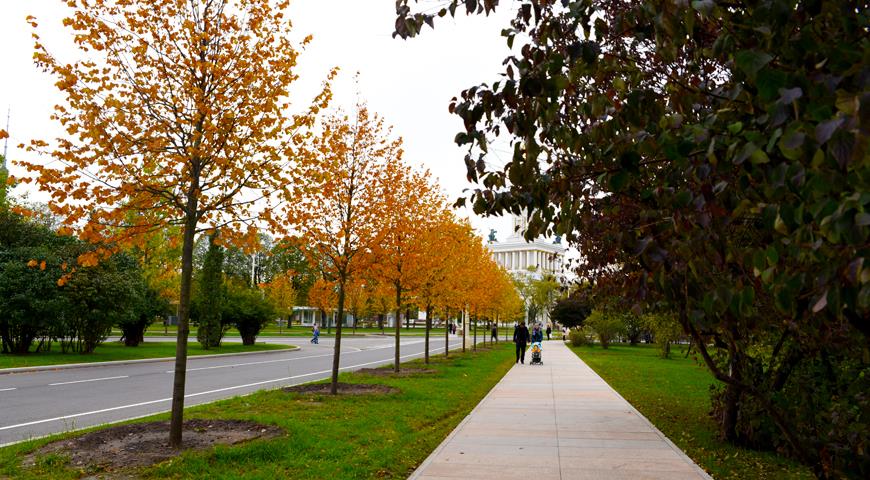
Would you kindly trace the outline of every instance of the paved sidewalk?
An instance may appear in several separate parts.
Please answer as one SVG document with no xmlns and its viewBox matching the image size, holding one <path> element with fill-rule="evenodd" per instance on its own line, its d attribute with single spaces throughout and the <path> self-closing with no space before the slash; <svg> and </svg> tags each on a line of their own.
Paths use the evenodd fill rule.
<svg viewBox="0 0 870 480">
<path fill-rule="evenodd" d="M 710 479 L 707 475 L 559 340 L 544 343 L 543 366 L 516 365 L 409 478 L 418 480 L 455 478 L 474 479 L 524 480 L 577 479 L 637 480 L 652 479 Z"/>
</svg>

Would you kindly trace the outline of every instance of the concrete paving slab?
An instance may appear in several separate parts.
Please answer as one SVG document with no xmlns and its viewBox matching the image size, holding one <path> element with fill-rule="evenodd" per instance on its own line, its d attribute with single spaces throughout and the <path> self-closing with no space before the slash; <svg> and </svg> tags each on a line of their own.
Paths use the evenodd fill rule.
<svg viewBox="0 0 870 480">
<path fill-rule="evenodd" d="M 516 365 L 409 478 L 416 480 L 455 479 L 598 479 L 618 480 L 711 479 L 708 475 L 693 462 L 561 342 L 554 341 L 545 344 L 544 366 Z"/>
</svg>

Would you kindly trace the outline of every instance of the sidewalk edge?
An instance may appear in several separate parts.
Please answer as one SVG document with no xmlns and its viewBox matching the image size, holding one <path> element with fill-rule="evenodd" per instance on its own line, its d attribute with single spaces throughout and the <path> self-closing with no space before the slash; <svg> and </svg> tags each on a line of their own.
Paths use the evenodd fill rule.
<svg viewBox="0 0 870 480">
<path fill-rule="evenodd" d="M 414 471 L 408 478 L 408 480 L 416 480 L 431 463 L 433 458 L 435 458 L 458 433 L 465 425 L 476 411 L 481 408 L 484 403 L 492 394 L 498 386 L 510 372 L 513 369 L 518 367 L 514 364 L 502 377 L 478 403 L 451 432 L 427 457 Z"/>
<path fill-rule="evenodd" d="M 708 473 L 681 449 L 677 446 L 650 421 L 616 390 L 602 377 L 584 361 L 571 348 L 566 345 L 566 347 L 582 364 L 588 368 L 603 381 L 612 392 L 625 402 L 625 403 L 632 411 L 636 415 L 651 428 L 653 432 L 657 435 L 680 457 L 694 468 L 699 475 L 708 480 L 713 480 L 713 477 Z"/>
</svg>

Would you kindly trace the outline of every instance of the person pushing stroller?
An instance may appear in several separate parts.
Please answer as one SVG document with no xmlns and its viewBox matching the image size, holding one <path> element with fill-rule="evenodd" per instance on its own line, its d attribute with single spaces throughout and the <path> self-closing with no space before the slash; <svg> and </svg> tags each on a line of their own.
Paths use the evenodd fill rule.
<svg viewBox="0 0 870 480">
<path fill-rule="evenodd" d="M 542 353 L 543 331 L 540 324 L 536 324 L 531 335 L 531 346 L 532 358 L 530 364 L 533 365 L 542 365 Z"/>
</svg>

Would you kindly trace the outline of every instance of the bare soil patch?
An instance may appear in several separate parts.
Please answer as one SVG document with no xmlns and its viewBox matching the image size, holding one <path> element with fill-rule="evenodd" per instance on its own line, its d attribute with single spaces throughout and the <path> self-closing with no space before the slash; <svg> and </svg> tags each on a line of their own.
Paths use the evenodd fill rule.
<svg viewBox="0 0 870 480">
<path fill-rule="evenodd" d="M 169 421 L 114 426 L 73 438 L 49 443 L 30 455 L 25 460 L 25 465 L 32 465 L 39 455 L 56 454 L 69 456 L 72 467 L 116 469 L 134 467 L 144 467 L 156 464 L 176 456 L 179 452 L 169 448 L 168 443 Z M 183 450 L 205 450 L 217 445 L 229 445 L 261 438 L 275 438 L 285 433 L 280 427 L 264 425 L 249 421 L 235 420 L 192 420 L 184 422 L 183 437 Z"/>
<path fill-rule="evenodd" d="M 426 368 L 411 367 L 409 368 L 402 368 L 397 374 L 393 369 L 387 368 L 366 368 L 358 370 L 354 373 L 357 373 L 380 377 L 403 378 L 413 376 L 437 373 L 437 370 Z"/>
<path fill-rule="evenodd" d="M 373 384 L 353 384 L 338 382 L 338 394 L 343 395 L 360 395 L 383 394 L 389 394 L 398 393 L 399 389 L 385 385 Z M 324 384 L 308 384 L 282 388 L 282 390 L 289 393 L 318 394 L 330 394 L 331 390 L 331 384 L 326 383 Z"/>
</svg>

